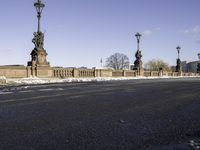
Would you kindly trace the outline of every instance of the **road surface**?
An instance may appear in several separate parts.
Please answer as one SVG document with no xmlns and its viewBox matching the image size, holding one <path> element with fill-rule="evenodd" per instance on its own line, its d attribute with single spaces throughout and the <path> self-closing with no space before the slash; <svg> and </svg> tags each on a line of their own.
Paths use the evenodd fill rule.
<svg viewBox="0 0 200 150">
<path fill-rule="evenodd" d="M 5 87 L 0 89 L 0 150 L 113 150 L 175 150 L 192 150 L 188 143 L 191 140 L 198 140 L 200 136 L 200 79 L 194 78 L 192 79 L 174 79 L 140 80 L 117 81 L 109 82 L 73 83 L 58 84 L 23 86 Z"/>
</svg>

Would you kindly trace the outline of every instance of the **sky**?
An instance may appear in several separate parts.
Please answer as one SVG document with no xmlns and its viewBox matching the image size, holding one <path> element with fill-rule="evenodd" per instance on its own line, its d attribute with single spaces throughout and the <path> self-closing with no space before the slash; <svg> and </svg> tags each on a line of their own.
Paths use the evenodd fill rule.
<svg viewBox="0 0 200 150">
<path fill-rule="evenodd" d="M 181 49 L 181 60 L 187 62 L 198 60 L 197 54 L 200 50 L 200 0 L 42 0 L 46 5 L 43 11 L 41 21 L 41 29 L 45 34 L 44 47 L 48 54 L 47 59 L 52 66 L 75 67 L 96 67 L 100 66 L 101 57 L 105 65 L 106 58 L 117 52 L 125 54 L 129 57 L 130 63 L 134 63 L 137 47 L 135 33 L 140 32 L 142 35 L 140 43 L 140 47 L 143 55 L 142 60 L 145 63 L 152 59 L 162 59 L 170 65 L 175 65 L 177 56 L 176 46 L 180 45 Z M 0 8 L 0 34 L 0 65 L 12 65 L 17 64 L 26 65 L 31 58 L 30 54 L 35 45 L 32 42 L 33 32 L 37 31 L 37 16 L 36 11 L 33 5 L 34 0 L 0 0 L 1 3 Z"/>
</svg>

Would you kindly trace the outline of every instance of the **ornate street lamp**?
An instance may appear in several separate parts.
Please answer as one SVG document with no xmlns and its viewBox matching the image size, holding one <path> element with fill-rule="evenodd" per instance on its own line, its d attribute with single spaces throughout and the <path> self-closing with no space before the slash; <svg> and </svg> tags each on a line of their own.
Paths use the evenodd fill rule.
<svg viewBox="0 0 200 150">
<path fill-rule="evenodd" d="M 135 34 L 135 36 L 137 39 L 137 49 L 139 52 L 139 47 L 140 39 L 142 35 L 138 32 Z"/>
<path fill-rule="evenodd" d="M 32 66 L 33 70 L 35 68 L 33 67 L 40 66 L 47 66 L 47 67 L 49 66 L 49 62 L 47 62 L 46 58 L 48 54 L 47 53 L 45 49 L 44 48 L 44 32 L 43 34 L 40 30 L 40 22 L 41 16 L 44 6 L 45 8 L 45 4 L 43 4 L 41 0 L 36 0 L 35 4 L 34 2 L 34 7 L 36 8 L 38 21 L 38 31 L 33 33 L 34 37 L 32 40 L 32 41 L 35 46 L 36 47 L 32 50 L 31 55 L 32 59 L 29 63 L 28 61 L 28 66 Z M 34 77 L 34 74 L 33 75 Z"/>
<path fill-rule="evenodd" d="M 42 3 L 41 0 L 36 0 L 38 1 L 34 3 L 34 5 L 36 9 L 38 16 L 37 14 L 38 20 L 38 34 L 40 31 L 40 22 L 41 16 L 43 9 L 45 6 L 46 5 Z"/>
<path fill-rule="evenodd" d="M 141 59 L 142 57 L 139 44 L 140 44 L 140 39 L 142 35 L 138 32 L 138 33 L 135 34 L 135 36 L 137 40 L 137 50 L 135 54 L 136 60 L 135 59 L 133 70 L 137 70 L 139 73 L 142 69 L 142 63 Z"/>
<path fill-rule="evenodd" d="M 40 22 L 41 16 L 43 9 L 45 6 L 46 5 L 42 3 L 41 0 L 36 0 L 35 4 L 34 2 L 34 7 L 36 8 L 38 21 L 38 31 L 33 33 L 34 37 L 32 40 L 32 41 L 35 46 L 31 53 L 31 61 L 28 62 L 28 66 L 30 67 L 31 73 L 30 75 L 34 76 L 38 76 L 41 74 L 38 71 L 38 67 L 40 67 L 42 66 L 44 70 L 46 69 L 45 73 L 43 74 L 46 74 L 48 77 L 47 73 L 50 68 L 50 64 L 47 60 L 46 58 L 48 54 L 44 48 L 44 32 L 43 34 L 40 30 Z"/>
<path fill-rule="evenodd" d="M 42 3 L 41 0 L 37 0 L 34 4 L 35 9 L 36 8 L 38 20 L 38 31 L 36 32 L 34 32 L 34 37 L 32 41 L 34 43 L 36 50 L 41 49 L 45 49 L 43 48 L 44 44 L 44 32 L 43 34 L 40 30 L 40 22 L 41 16 L 43 9 L 45 6 L 46 5 Z"/>
<path fill-rule="evenodd" d="M 176 47 L 178 55 L 178 59 L 180 59 L 180 53 L 181 47 L 179 46 Z"/>
<path fill-rule="evenodd" d="M 180 72 L 181 70 L 181 66 L 180 53 L 181 47 L 179 46 L 176 47 L 178 55 L 176 68 L 176 72 Z"/>
</svg>

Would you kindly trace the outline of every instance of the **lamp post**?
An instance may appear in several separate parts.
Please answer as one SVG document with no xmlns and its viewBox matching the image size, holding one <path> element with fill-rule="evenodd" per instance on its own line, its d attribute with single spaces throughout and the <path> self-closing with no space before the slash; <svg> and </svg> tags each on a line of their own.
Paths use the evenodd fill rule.
<svg viewBox="0 0 200 150">
<path fill-rule="evenodd" d="M 140 39 L 142 35 L 138 32 L 135 34 L 135 36 L 137 40 L 137 51 L 139 51 L 139 47 Z"/>
<path fill-rule="evenodd" d="M 176 68 L 176 72 L 180 72 L 181 70 L 181 66 L 180 53 L 181 47 L 179 46 L 176 47 L 178 55 Z"/>
<path fill-rule="evenodd" d="M 176 47 L 178 55 L 178 59 L 180 59 L 180 53 L 181 47 L 179 46 Z"/>
<path fill-rule="evenodd" d="M 139 75 L 141 75 L 142 67 L 142 59 L 141 61 L 142 55 L 140 50 L 140 46 L 139 43 L 140 45 L 140 40 L 142 35 L 138 32 L 135 34 L 135 36 L 137 40 L 137 50 L 135 54 L 136 60 L 135 59 L 133 70 L 137 70 Z"/>
<path fill-rule="evenodd" d="M 43 34 L 40 30 L 40 22 L 41 16 L 44 6 L 45 8 L 45 4 L 43 4 L 41 0 L 36 0 L 34 4 L 35 9 L 36 7 L 38 22 L 38 27 L 37 32 L 35 32 L 33 33 L 34 37 L 32 40 L 32 41 L 35 46 L 31 53 L 31 61 L 28 62 L 28 66 L 30 67 L 30 75 L 35 76 L 40 76 L 40 70 L 42 66 L 43 74 L 46 74 L 44 75 L 48 76 L 48 72 L 50 69 L 50 63 L 48 62 L 46 58 L 48 54 L 44 48 L 44 32 Z"/>
<path fill-rule="evenodd" d="M 200 73 L 200 53 L 197 54 L 198 56 L 199 61 L 198 59 L 197 69 L 197 73 Z"/>
<path fill-rule="evenodd" d="M 35 8 L 36 8 L 38 20 L 38 34 L 40 31 L 40 22 L 41 16 L 43 9 L 45 6 L 46 5 L 42 3 L 41 0 L 36 0 L 38 1 L 34 3 Z"/>
</svg>

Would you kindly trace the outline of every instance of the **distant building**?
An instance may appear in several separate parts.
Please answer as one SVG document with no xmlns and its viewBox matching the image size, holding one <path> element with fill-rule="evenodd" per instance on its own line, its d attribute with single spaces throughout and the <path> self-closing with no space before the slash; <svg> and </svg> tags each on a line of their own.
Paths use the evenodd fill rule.
<svg viewBox="0 0 200 150">
<path fill-rule="evenodd" d="M 181 71 L 184 72 L 188 72 L 197 73 L 197 66 L 199 62 L 199 61 L 188 62 L 187 64 L 187 61 L 182 61 L 181 64 Z M 175 66 L 171 66 L 171 70 L 174 71 L 176 70 L 176 67 Z"/>
<path fill-rule="evenodd" d="M 182 61 L 181 64 L 181 70 L 184 72 L 188 72 L 187 65 L 187 61 Z"/>
<path fill-rule="evenodd" d="M 195 61 L 187 63 L 187 72 L 191 72 L 196 73 L 197 71 L 197 67 L 198 61 Z"/>
</svg>

